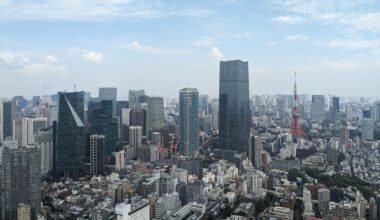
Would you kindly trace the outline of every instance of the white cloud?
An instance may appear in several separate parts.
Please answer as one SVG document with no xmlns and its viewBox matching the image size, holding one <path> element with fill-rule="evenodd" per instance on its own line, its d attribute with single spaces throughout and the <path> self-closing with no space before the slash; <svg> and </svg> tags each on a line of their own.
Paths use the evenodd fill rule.
<svg viewBox="0 0 380 220">
<path fill-rule="evenodd" d="M 2 52 L 0 50 L 0 60 L 6 63 L 12 63 L 14 61 L 15 57 L 16 56 L 12 53 L 8 51 Z"/>
<path fill-rule="evenodd" d="M 51 55 L 46 55 L 45 58 L 46 62 L 51 63 L 56 63 L 58 60 L 55 56 Z"/>
<path fill-rule="evenodd" d="M 328 61 L 324 61 L 324 62 L 327 66 L 336 70 L 352 70 L 357 68 L 361 66 L 362 65 L 360 61 L 359 60 L 351 59 L 346 59 L 346 60 Z"/>
<path fill-rule="evenodd" d="M 59 63 L 57 58 L 53 55 L 49 54 L 43 56 L 30 52 L 14 52 L 9 51 L 5 52 L 0 52 L 0 61 L 4 61 L 0 63 L 0 68 L 6 68 L 10 72 L 21 74 L 30 74 L 34 75 L 49 74 L 64 74 L 68 72 L 64 65 Z"/>
<path fill-rule="evenodd" d="M 300 22 L 304 19 L 302 17 L 294 16 L 277 16 L 279 17 L 272 18 L 272 22 L 273 21 L 280 24 L 295 24 Z"/>
<path fill-rule="evenodd" d="M 291 41 L 307 41 L 309 38 L 307 36 L 303 35 L 288 35 L 290 36 L 286 36 L 285 39 Z"/>
<path fill-rule="evenodd" d="M 340 19 L 341 24 L 346 24 L 350 25 L 357 30 L 362 31 L 376 32 L 380 32 L 380 12 L 375 12 L 377 13 L 367 13 L 359 15 L 355 15 L 350 18 L 346 19 Z"/>
<path fill-rule="evenodd" d="M 218 59 L 223 59 L 224 57 L 224 56 L 220 49 L 216 47 L 212 47 L 211 50 L 211 52 L 212 56 Z"/>
<path fill-rule="evenodd" d="M 241 39 L 245 39 L 250 37 L 253 35 L 249 32 L 224 32 L 222 33 L 221 34 L 221 35 L 229 38 Z"/>
<path fill-rule="evenodd" d="M 351 0 L 353 1 L 342 0 L 326 1 L 328 0 L 318 1 L 290 0 L 286 1 L 278 0 L 271 0 L 271 2 L 282 9 L 291 13 L 297 13 L 319 22 L 336 25 L 336 24 L 349 27 L 354 31 L 380 32 L 380 12 L 374 12 L 370 9 L 378 7 L 378 1 L 374 0 Z"/>
<path fill-rule="evenodd" d="M 264 68 L 260 67 L 255 67 L 253 68 L 252 69 L 252 73 L 255 75 L 262 75 L 266 73 L 268 71 Z"/>
<path fill-rule="evenodd" d="M 142 53 L 152 54 L 159 55 L 175 55 L 173 56 L 182 55 L 190 55 L 191 53 L 191 51 L 184 49 L 164 48 L 153 46 L 147 45 L 143 45 L 138 42 L 139 41 L 132 41 L 132 42 L 125 44 L 121 45 L 122 48 L 126 48 L 126 49 Z"/>
<path fill-rule="evenodd" d="M 210 11 L 203 9 L 184 7 L 179 4 L 171 4 L 170 7 L 165 2 L 160 0 L 149 2 L 150 1 L 127 0 L 50 0 L 45 0 L 43 1 L 20 1 L 0 3 L 0 18 L 4 20 L 61 20 L 98 21 L 122 18 L 156 18 L 172 16 L 197 17 L 201 17 L 209 15 Z"/>
<path fill-rule="evenodd" d="M 202 47 L 209 46 L 212 44 L 213 44 L 214 40 L 214 39 L 210 37 L 205 36 L 207 37 L 203 37 L 203 38 L 198 40 L 194 42 L 194 45 L 199 46 L 204 46 Z"/>
<path fill-rule="evenodd" d="M 279 43 L 274 41 L 269 41 L 268 43 L 267 41 L 267 46 L 275 46 Z"/>
<path fill-rule="evenodd" d="M 104 54 L 93 51 L 88 51 L 83 54 L 83 58 L 90 61 L 95 62 L 97 62 L 98 63 L 103 61 L 103 55 Z"/>
<path fill-rule="evenodd" d="M 380 39 L 378 40 L 373 40 L 353 39 L 333 39 L 335 40 L 328 41 L 327 44 L 330 47 L 338 47 L 348 49 L 372 49 L 379 48 L 380 46 Z"/>
<path fill-rule="evenodd" d="M 40 62 L 36 62 L 27 65 L 18 71 L 23 74 L 35 75 L 52 74 L 56 74 L 60 75 L 68 73 L 68 72 L 65 66 L 60 64 L 46 63 Z"/>
<path fill-rule="evenodd" d="M 72 54 L 78 55 L 79 56 L 83 59 L 91 62 L 100 63 L 104 60 L 104 56 L 102 53 L 90 50 L 77 48 L 75 47 L 71 47 L 73 48 L 68 48 L 67 51 Z"/>
</svg>

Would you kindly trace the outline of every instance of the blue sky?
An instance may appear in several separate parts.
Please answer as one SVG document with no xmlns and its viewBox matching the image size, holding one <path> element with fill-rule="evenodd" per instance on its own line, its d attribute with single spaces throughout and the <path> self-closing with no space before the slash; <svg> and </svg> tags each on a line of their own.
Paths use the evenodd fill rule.
<svg viewBox="0 0 380 220">
<path fill-rule="evenodd" d="M 77 89 L 89 91 L 96 97 L 98 87 L 113 86 L 118 88 L 120 100 L 126 98 L 129 89 L 145 89 L 148 94 L 169 97 L 177 97 L 179 89 L 186 87 L 197 87 L 202 94 L 218 95 L 219 60 L 240 59 L 249 61 L 250 75 L 250 94 L 275 94 L 292 92 L 293 71 L 298 72 L 299 93 L 377 97 L 380 91 L 380 0 L 309 0 L 214 0 L 202 1 L 178 0 L 172 1 L 156 0 L 152 1 L 142 0 L 55 0 L 19 1 L 0 0 L 0 97 L 42 95 L 45 83 L 48 93 L 73 89 L 73 84 L 77 84 Z"/>
</svg>

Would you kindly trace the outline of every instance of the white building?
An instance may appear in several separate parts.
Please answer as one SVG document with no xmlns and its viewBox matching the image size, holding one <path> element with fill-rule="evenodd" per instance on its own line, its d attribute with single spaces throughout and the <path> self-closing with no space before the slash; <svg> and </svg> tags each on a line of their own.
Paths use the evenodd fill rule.
<svg viewBox="0 0 380 220">
<path fill-rule="evenodd" d="M 150 205 L 148 200 L 144 199 L 141 200 L 137 202 L 127 203 L 121 203 L 116 205 L 115 210 L 116 220 L 150 220 Z"/>
</svg>

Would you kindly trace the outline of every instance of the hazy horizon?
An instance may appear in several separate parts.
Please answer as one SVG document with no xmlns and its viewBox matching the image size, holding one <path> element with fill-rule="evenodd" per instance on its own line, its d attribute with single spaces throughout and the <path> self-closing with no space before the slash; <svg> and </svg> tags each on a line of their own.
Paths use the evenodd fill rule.
<svg viewBox="0 0 380 220">
<path fill-rule="evenodd" d="M 147 94 L 166 97 L 177 97 L 180 89 L 186 87 L 196 87 L 200 92 L 217 98 L 219 85 L 219 61 L 238 59 L 249 62 L 250 80 L 250 96 L 257 94 L 292 94 L 295 70 L 300 94 L 330 94 L 355 97 L 376 97 L 380 91 L 378 84 L 380 68 L 380 6 L 376 0 L 357 0 L 348 2 L 343 0 L 306 2 L 301 0 L 269 1 L 228 0 L 216 1 L 148 1 L 121 0 L 101 1 L 46 0 L 35 3 L 28 1 L 14 2 L 0 0 L 0 97 L 43 95 L 45 84 L 47 94 L 53 94 L 59 91 L 72 91 L 75 83 L 78 90 L 85 90 L 96 96 L 99 87 L 118 87 L 119 99 L 126 99 L 129 89 L 145 89 Z"/>
</svg>

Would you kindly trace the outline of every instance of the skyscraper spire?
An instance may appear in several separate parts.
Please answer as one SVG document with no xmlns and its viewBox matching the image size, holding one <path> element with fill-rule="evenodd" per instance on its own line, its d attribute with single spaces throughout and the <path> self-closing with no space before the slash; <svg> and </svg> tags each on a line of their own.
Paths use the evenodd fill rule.
<svg viewBox="0 0 380 220">
<path fill-rule="evenodd" d="M 294 87 L 293 107 L 292 118 L 291 128 L 291 132 L 294 137 L 298 138 L 302 136 L 302 131 L 300 123 L 300 119 L 298 107 L 298 101 L 297 88 L 296 75 L 296 71 L 294 74 L 295 78 Z"/>
</svg>

